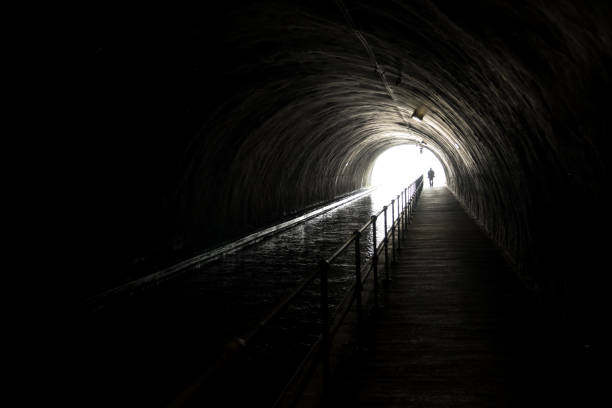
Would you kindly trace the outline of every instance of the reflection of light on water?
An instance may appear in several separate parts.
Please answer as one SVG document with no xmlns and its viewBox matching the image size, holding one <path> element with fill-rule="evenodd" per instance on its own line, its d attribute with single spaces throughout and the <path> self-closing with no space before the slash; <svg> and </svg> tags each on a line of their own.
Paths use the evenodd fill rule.
<svg viewBox="0 0 612 408">
<path fill-rule="evenodd" d="M 388 149 L 378 156 L 374 165 L 371 176 L 371 185 L 377 187 L 376 191 L 372 194 L 373 204 L 373 209 L 377 211 L 397 196 L 400 191 L 421 175 L 424 175 L 425 186 L 428 186 L 427 171 L 431 168 L 435 171 L 434 186 L 441 186 L 446 185 L 446 179 L 444 169 L 439 161 L 432 152 L 427 149 L 423 149 L 421 154 L 417 145 L 400 145 Z"/>
</svg>

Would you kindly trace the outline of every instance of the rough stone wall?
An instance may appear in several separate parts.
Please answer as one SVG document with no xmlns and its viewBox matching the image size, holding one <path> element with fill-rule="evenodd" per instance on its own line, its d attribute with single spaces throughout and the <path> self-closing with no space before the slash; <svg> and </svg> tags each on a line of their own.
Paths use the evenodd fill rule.
<svg viewBox="0 0 612 408">
<path fill-rule="evenodd" d="M 527 281 L 538 288 L 570 286 L 566 263 L 554 254 L 594 248 L 581 238 L 593 232 L 592 224 L 610 225 L 602 200 L 610 167 L 603 158 L 610 144 L 607 116 L 612 67 L 611 13 L 605 3 L 515 1 L 349 1 L 229 2 L 178 16 L 160 10 L 116 21 L 115 17 L 102 18 L 87 29 L 95 34 L 87 69 L 92 120 L 88 129 L 97 149 L 92 157 L 94 197 L 108 212 L 94 228 L 107 239 L 99 274 L 116 274 L 118 279 L 254 229 L 314 204 L 365 186 L 375 157 L 391 145 L 421 141 L 438 154 L 447 168 L 449 186 L 498 243 L 514 258 Z M 422 122 L 409 118 L 419 105 L 428 108 Z M 578 266 L 582 259 L 576 256 L 569 264 Z M 381 69 L 392 93 L 384 86 Z M 352 31 L 358 29 L 367 45 Z"/>
</svg>

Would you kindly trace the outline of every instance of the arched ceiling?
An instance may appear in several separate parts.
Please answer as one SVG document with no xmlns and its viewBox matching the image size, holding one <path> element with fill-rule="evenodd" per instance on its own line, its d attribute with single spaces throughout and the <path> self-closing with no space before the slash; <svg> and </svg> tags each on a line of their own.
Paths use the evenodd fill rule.
<svg viewBox="0 0 612 408">
<path fill-rule="evenodd" d="M 534 245 L 546 239 L 545 231 L 555 218 L 535 224 L 567 185 L 591 183 L 609 169 L 600 152 L 610 144 L 604 135 L 611 62 L 610 8 L 604 3 L 513 1 L 342 1 L 291 1 L 228 2 L 180 15 L 144 11 L 117 21 L 114 15 L 92 23 L 94 45 L 88 67 L 94 121 L 92 137 L 99 142 L 100 157 L 113 157 L 113 169 L 97 176 L 114 182 L 98 193 L 115 218 L 99 228 L 115 226 L 124 233 L 113 250 L 123 262 L 144 259 L 155 262 L 201 249 L 275 221 L 304 208 L 365 186 L 375 157 L 390 146 L 421 141 L 439 156 L 446 168 L 449 187 L 490 234 L 519 263 L 530 258 Z M 421 121 L 411 117 L 417 111 L 424 114 Z"/>
</svg>

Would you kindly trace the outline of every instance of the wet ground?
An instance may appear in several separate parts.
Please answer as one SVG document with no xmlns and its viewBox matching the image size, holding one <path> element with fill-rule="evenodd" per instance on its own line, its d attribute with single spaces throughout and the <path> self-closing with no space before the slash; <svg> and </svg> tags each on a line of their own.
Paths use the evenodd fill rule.
<svg viewBox="0 0 612 408">
<path fill-rule="evenodd" d="M 376 190 L 371 194 L 341 206 L 284 232 L 211 263 L 195 266 L 176 278 L 141 293 L 108 302 L 105 307 L 85 317 L 82 337 L 77 345 L 84 368 L 82 404 L 89 406 L 96 405 L 164 406 L 171 402 L 183 388 L 212 365 L 231 339 L 244 336 L 264 315 L 314 271 L 320 259 L 328 257 L 375 213 L 394 198 L 397 192 Z M 235 397 L 248 389 L 249 401 L 270 402 L 291 373 L 318 333 L 319 296 L 317 284 L 313 284 L 276 324 L 271 326 L 250 348 L 245 358 L 251 363 L 234 369 L 241 373 L 224 373 L 235 380 Z M 334 263 L 330 275 L 330 302 L 333 308 L 343 297 L 354 279 L 354 248 L 352 244 Z M 372 233 L 369 227 L 362 235 L 362 263 L 367 263 L 372 252 Z M 379 243 L 385 221 L 380 217 L 377 223 Z M 264 388 L 255 380 L 263 375 L 270 378 Z M 388 213 L 388 226 L 392 225 L 390 207 Z M 228 394 L 225 406 L 233 405 Z M 216 387 L 216 399 L 221 389 Z"/>
</svg>

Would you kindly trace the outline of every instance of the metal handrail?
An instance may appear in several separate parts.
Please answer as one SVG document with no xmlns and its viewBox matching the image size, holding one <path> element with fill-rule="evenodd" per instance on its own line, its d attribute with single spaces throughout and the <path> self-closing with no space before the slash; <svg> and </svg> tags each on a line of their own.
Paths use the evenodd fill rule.
<svg viewBox="0 0 612 408">
<path fill-rule="evenodd" d="M 317 270 L 305 278 L 296 289 L 287 295 L 250 330 L 240 338 L 233 339 L 228 345 L 225 352 L 216 365 L 220 365 L 235 353 L 245 348 L 257 334 L 279 315 L 318 278 L 320 282 L 321 320 L 321 333 L 313 344 L 274 404 L 275 407 L 282 401 L 288 390 L 315 355 L 319 355 L 319 359 L 323 364 L 323 389 L 326 390 L 329 382 L 329 353 L 332 339 L 342 324 L 352 305 L 356 300 L 358 321 L 363 321 L 363 306 L 361 296 L 363 285 L 368 279 L 370 272 L 374 271 L 374 307 L 378 309 L 378 260 L 379 254 L 385 253 L 385 281 L 389 282 L 389 259 L 388 252 L 389 236 L 391 236 L 392 244 L 391 248 L 393 264 L 396 260 L 396 251 L 400 249 L 399 240 L 405 237 L 405 229 L 412 219 L 416 203 L 423 186 L 423 176 L 420 176 L 389 203 L 391 207 L 391 225 L 389 229 L 387 223 L 388 206 L 386 205 L 363 225 L 352 233 L 350 237 L 329 257 L 320 261 Z M 355 268 L 356 278 L 337 309 L 333 317 L 334 323 L 330 324 L 329 306 L 328 277 L 332 262 L 353 243 L 355 244 Z M 373 255 L 364 277 L 361 276 L 361 253 L 360 236 L 369 226 L 373 226 Z M 378 246 L 376 237 L 376 220 L 384 213 L 384 236 Z M 211 368 L 191 386 L 189 390 L 194 390 L 208 378 L 217 369 Z M 191 391 L 185 391 L 169 406 L 181 406 Z M 396 228 L 398 245 L 395 244 Z M 397 217 L 394 215 L 397 202 Z M 404 235 L 400 235 L 403 229 Z"/>
<path fill-rule="evenodd" d="M 399 194 L 390 204 L 392 208 L 392 221 L 391 228 L 387 228 L 387 212 L 388 206 L 384 206 L 379 212 L 371 216 L 369 221 L 357 230 L 329 257 L 319 262 L 319 271 L 312 275 L 303 282 L 307 285 L 315 280 L 320 273 L 321 323 L 321 333 L 278 398 L 274 406 L 278 405 L 283 399 L 287 391 L 300 372 L 312 358 L 316 350 L 321 349 L 320 358 L 323 365 L 322 386 L 324 395 L 328 387 L 330 374 L 330 364 L 329 357 L 332 339 L 342 324 L 354 302 L 357 302 L 357 313 L 358 325 L 363 319 L 363 308 L 361 292 L 372 270 L 374 274 L 374 307 L 378 309 L 378 259 L 379 253 L 385 252 L 385 280 L 389 282 L 388 267 L 388 243 L 390 234 L 393 242 L 392 248 L 393 262 L 395 262 L 395 252 L 400 249 L 399 239 L 405 239 L 405 231 L 408 224 L 412 221 L 417 201 L 423 186 L 423 175 L 399 193 Z M 328 293 L 328 277 L 332 262 L 353 243 L 355 243 L 355 281 L 340 304 L 345 307 L 337 307 L 334 324 L 330 324 Z M 360 235 L 371 225 L 373 232 L 373 249 L 372 260 L 365 275 L 361 277 L 361 266 Z M 376 225 L 377 218 L 384 213 L 385 234 L 379 246 L 377 243 L 376 234 L 377 230 Z M 397 227 L 398 246 L 395 245 L 395 227 Z M 397 203 L 397 218 L 394 213 L 396 201 Z M 303 290 L 303 285 L 297 288 Z M 291 299 L 296 297 L 291 295 Z"/>
</svg>

